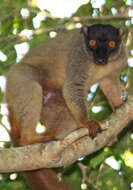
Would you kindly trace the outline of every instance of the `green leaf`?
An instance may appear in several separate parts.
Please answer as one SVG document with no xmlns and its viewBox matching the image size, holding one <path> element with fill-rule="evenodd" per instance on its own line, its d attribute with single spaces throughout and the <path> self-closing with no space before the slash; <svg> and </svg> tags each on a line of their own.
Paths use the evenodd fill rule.
<svg viewBox="0 0 133 190">
<path fill-rule="evenodd" d="M 81 16 L 85 16 L 92 15 L 93 11 L 93 8 L 91 3 L 89 1 L 89 3 L 82 5 L 78 8 L 77 12 L 72 15 L 75 16 L 79 16 L 80 17 Z"/>
<path fill-rule="evenodd" d="M 108 152 L 101 151 L 99 154 L 90 160 L 90 167 L 94 168 L 101 164 L 110 153 Z"/>
<path fill-rule="evenodd" d="M 65 170 L 63 177 L 62 176 L 63 181 L 73 187 L 74 189 L 79 190 L 80 190 L 80 188 L 82 180 L 81 172 L 77 165 L 75 164 L 72 165 L 67 167 Z"/>
<path fill-rule="evenodd" d="M 114 0 L 106 0 L 106 4 L 105 5 L 107 8 L 108 9 L 112 8 L 112 4 Z"/>
</svg>

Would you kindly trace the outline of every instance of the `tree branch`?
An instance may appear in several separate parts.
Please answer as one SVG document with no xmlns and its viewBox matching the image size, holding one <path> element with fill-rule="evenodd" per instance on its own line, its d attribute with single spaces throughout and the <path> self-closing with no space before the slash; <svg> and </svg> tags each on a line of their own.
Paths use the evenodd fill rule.
<svg viewBox="0 0 133 190">
<path fill-rule="evenodd" d="M 68 21 L 79 22 L 88 22 L 94 20 L 94 21 L 107 20 L 105 21 L 109 20 L 113 20 L 111 19 L 116 20 L 116 19 L 125 20 L 131 20 L 132 18 L 133 17 L 129 16 L 118 14 L 120 15 L 109 15 L 96 17 L 90 16 L 79 17 L 65 18 L 63 19 L 67 21 L 68 19 Z"/>
<path fill-rule="evenodd" d="M 68 17 L 63 18 L 64 21 L 68 21 L 70 23 L 67 23 L 57 26 L 50 28 L 44 28 L 36 29 L 34 32 L 35 35 L 40 35 L 40 34 L 49 32 L 54 31 L 62 30 L 66 29 L 68 25 L 74 22 L 77 23 L 77 22 L 90 23 L 88 22 L 95 20 L 93 21 L 98 21 L 102 20 L 101 21 L 105 20 L 105 21 L 118 19 L 119 20 L 131 20 L 133 18 L 132 16 L 120 15 L 111 15 L 107 16 L 107 15 L 105 16 L 96 17 L 90 16 L 82 17 L 78 17 L 66 18 Z M 27 41 L 28 40 L 26 36 L 21 34 L 16 34 L 18 35 L 9 36 L 5 38 L 5 37 L 1 39 L 0 40 L 1 41 L 5 41 L 5 39 L 8 40 L 18 38 L 23 42 L 23 41 Z M 49 18 L 56 19 L 62 19 L 58 17 L 54 17 L 48 13 L 45 13 L 43 14 Z M 0 19 L 0 21 L 2 21 L 6 19 L 11 16 L 10 14 Z M 13 12 L 12 15 L 14 15 Z M 13 10 L 16 11 L 18 10 Z"/>
<path fill-rule="evenodd" d="M 10 13 L 5 16 L 4 15 L 1 19 L 0 17 L 0 22 L 3 22 L 8 19 L 12 17 L 14 17 L 14 15 L 16 15 L 19 9 L 15 8 L 17 9 L 14 10 Z"/>
<path fill-rule="evenodd" d="M 75 16 L 70 18 L 68 17 L 63 18 L 63 20 L 73 22 L 83 22 L 95 20 L 95 21 L 100 20 L 108 20 L 117 19 L 124 20 L 122 19 L 127 20 L 133 19 L 132 18 L 131 16 L 127 16 L 122 14 L 118 14 L 116 15 L 108 15 L 95 17 L 93 16 L 79 16 L 81 17 Z M 60 19 L 62 18 L 58 17 L 52 15 L 44 10 L 42 11 L 41 11 L 44 15 L 45 16 L 52 19 Z"/>
<path fill-rule="evenodd" d="M 12 148 L 8 149 L 0 149 L 0 172 L 6 172 L 21 171 L 32 170 L 42 168 L 58 167 L 71 164 L 81 157 L 95 152 L 100 149 L 106 145 L 108 145 L 115 140 L 117 136 L 128 124 L 133 118 L 133 96 L 130 96 L 127 102 L 123 105 L 114 113 L 101 123 L 102 129 L 106 129 L 94 139 L 92 139 L 88 136 L 88 130 L 84 128 L 80 128 L 80 129 L 75 131 L 69 135 L 62 141 L 54 141 L 47 143 L 38 144 L 25 146 L 25 147 Z"/>
</svg>

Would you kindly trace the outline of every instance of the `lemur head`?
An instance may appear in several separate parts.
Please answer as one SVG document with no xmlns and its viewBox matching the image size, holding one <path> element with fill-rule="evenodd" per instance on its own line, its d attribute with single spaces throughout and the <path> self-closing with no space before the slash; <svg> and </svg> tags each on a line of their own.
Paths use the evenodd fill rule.
<svg viewBox="0 0 133 190">
<path fill-rule="evenodd" d="M 88 53 L 91 55 L 92 55 L 95 65 L 96 64 L 102 65 L 107 64 L 109 59 L 114 57 L 117 55 L 120 48 L 120 45 L 122 41 L 123 33 L 124 33 L 122 29 L 121 28 L 119 29 L 111 25 L 97 24 L 96 24 L 89 26 L 85 25 L 83 26 L 81 31 L 84 35 L 86 45 Z"/>
</svg>

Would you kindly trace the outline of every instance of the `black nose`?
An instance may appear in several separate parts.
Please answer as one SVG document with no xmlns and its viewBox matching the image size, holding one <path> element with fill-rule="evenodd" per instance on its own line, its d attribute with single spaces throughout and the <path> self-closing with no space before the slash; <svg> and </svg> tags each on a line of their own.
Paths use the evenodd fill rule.
<svg viewBox="0 0 133 190">
<path fill-rule="evenodd" d="M 97 59 L 95 62 L 96 64 L 100 64 L 103 65 L 107 63 L 105 59 L 99 58 L 101 59 Z"/>
</svg>

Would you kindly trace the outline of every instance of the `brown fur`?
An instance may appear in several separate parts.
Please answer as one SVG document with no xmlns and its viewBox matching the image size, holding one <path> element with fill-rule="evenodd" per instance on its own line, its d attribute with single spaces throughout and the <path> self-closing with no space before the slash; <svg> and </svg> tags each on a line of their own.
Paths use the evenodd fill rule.
<svg viewBox="0 0 133 190">
<path fill-rule="evenodd" d="M 7 86 L 6 97 L 9 109 L 9 117 L 12 128 L 12 140 L 14 145 L 17 146 L 41 142 L 50 139 L 61 139 L 74 130 L 79 126 L 84 127 L 88 127 L 93 138 L 100 130 L 97 122 L 88 120 L 88 113 L 86 97 L 89 87 L 94 83 L 98 81 L 101 88 L 107 97 L 113 110 L 122 104 L 122 101 L 120 97 L 120 92 L 119 81 L 118 79 L 120 70 L 124 68 L 126 60 L 126 56 L 125 45 L 121 44 L 118 54 L 112 58 L 109 58 L 108 64 L 101 66 L 94 64 L 92 57 L 88 53 L 84 41 L 83 34 L 78 30 L 74 30 L 60 35 L 55 38 L 44 43 L 30 51 L 19 64 L 15 64 L 8 73 L 7 80 Z M 50 173 L 45 170 L 37 171 L 27 173 L 30 183 L 34 183 L 33 186 L 38 190 L 44 189 L 49 190 L 53 189 L 55 190 L 59 189 L 58 185 L 54 185 L 52 188 L 44 187 L 40 184 L 50 179 L 52 184 L 52 178 Z M 36 136 L 35 129 L 39 120 L 46 125 L 47 130 L 44 136 Z M 46 179 L 44 174 L 49 173 L 49 177 Z M 62 189 L 66 190 L 70 188 L 64 186 Z M 80 88 L 80 93 L 78 93 L 77 87 Z M 40 179 L 40 183 L 36 181 Z M 41 182 L 43 180 L 42 175 L 45 181 Z"/>
</svg>

